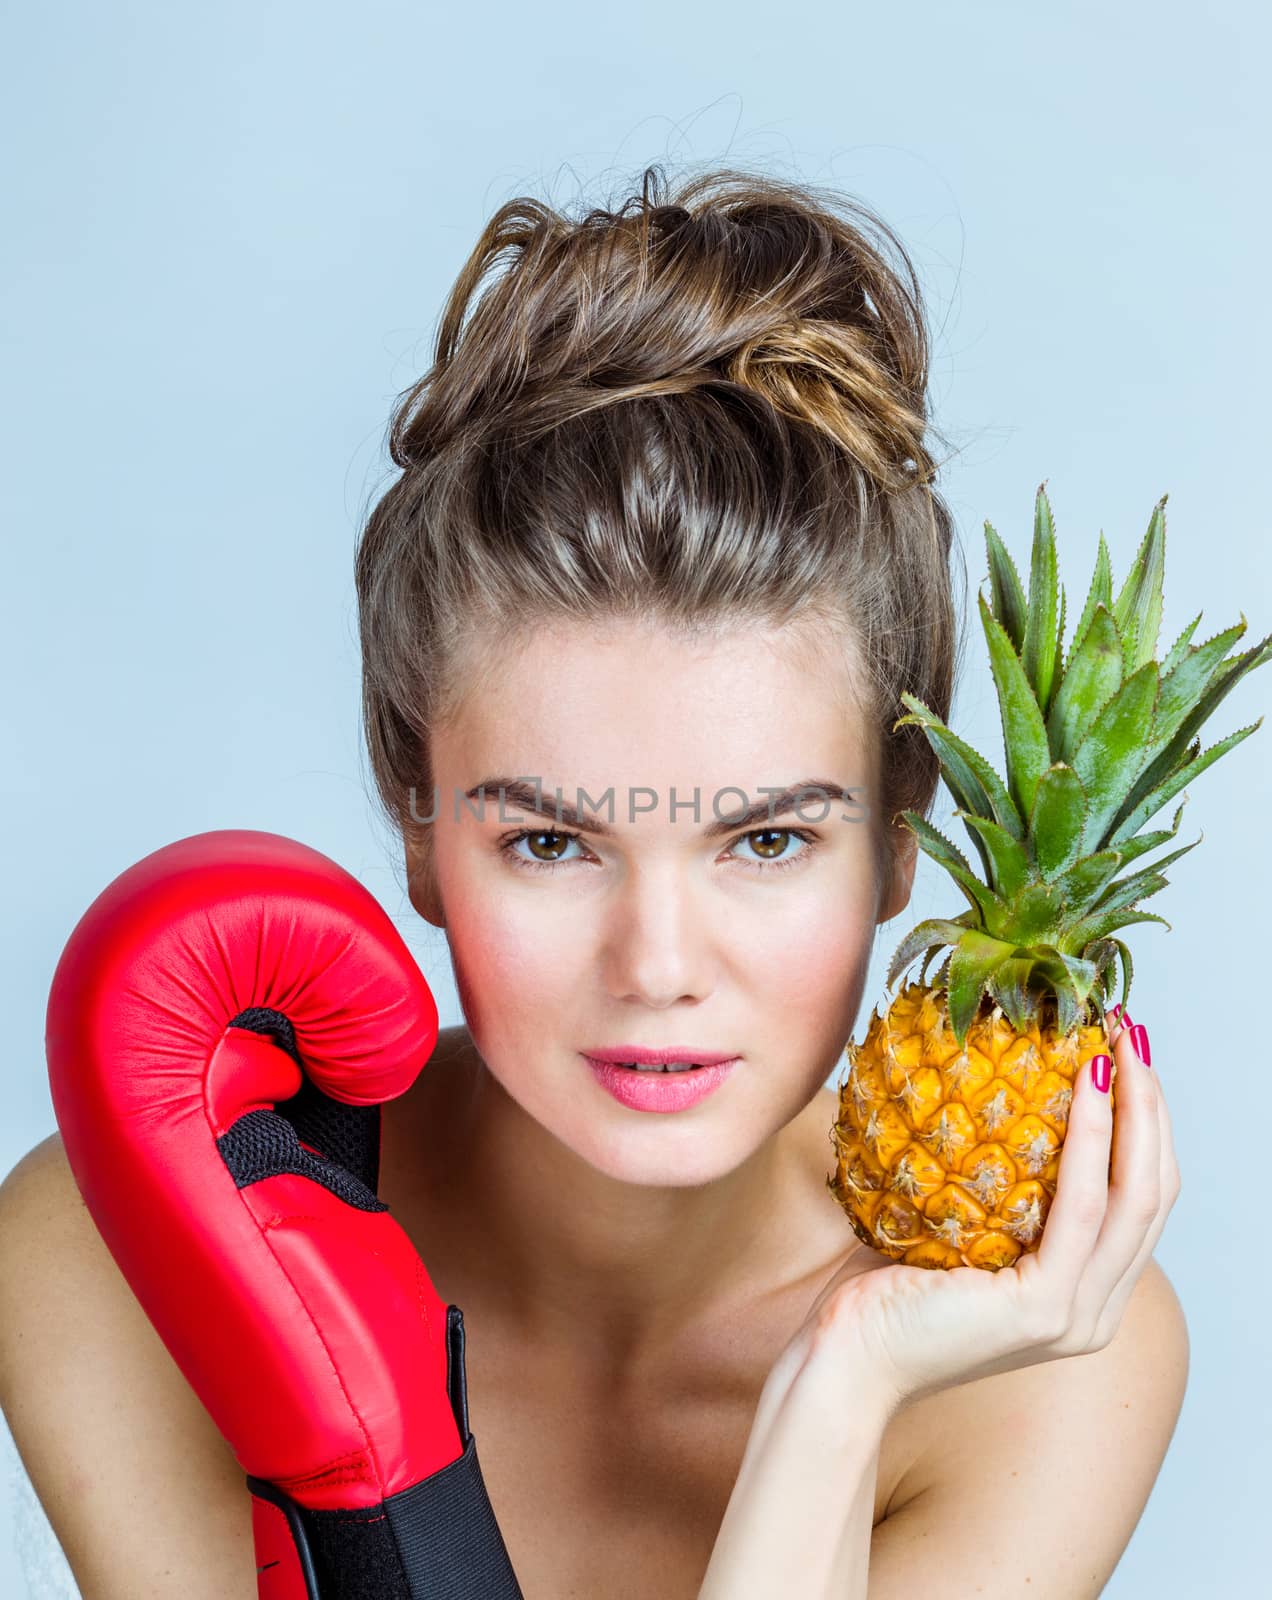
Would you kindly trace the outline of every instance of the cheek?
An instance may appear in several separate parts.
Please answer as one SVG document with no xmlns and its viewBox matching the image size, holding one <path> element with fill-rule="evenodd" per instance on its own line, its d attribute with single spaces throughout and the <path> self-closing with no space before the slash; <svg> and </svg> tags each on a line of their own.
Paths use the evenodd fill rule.
<svg viewBox="0 0 1272 1600">
<path fill-rule="evenodd" d="M 786 917 L 764 929 L 765 960 L 753 961 L 742 976 L 757 1018 L 755 1040 L 769 1061 L 786 1063 L 786 1071 L 764 1085 L 767 1093 L 776 1093 L 787 1114 L 794 1114 L 833 1075 L 858 1018 L 868 976 L 875 927 L 870 904 L 860 902 L 849 885 L 836 897 L 805 908 L 810 914 L 798 919 Z"/>
<path fill-rule="evenodd" d="M 852 1022 L 843 1015 L 853 1008 L 855 996 L 864 977 L 863 969 L 869 953 L 868 945 L 858 950 L 853 929 L 845 928 L 839 938 L 830 928 L 787 949 L 772 970 L 779 992 L 777 996 L 787 1019 L 797 1019 L 805 1029 L 836 1028 L 842 1021 L 846 1029 Z"/>
<path fill-rule="evenodd" d="M 542 909 L 514 895 L 487 895 L 448 899 L 446 928 L 459 997 L 469 1029 L 480 1051 L 485 1046 L 501 1054 L 497 1042 L 545 1035 L 545 1017 L 559 1015 L 562 997 L 579 991 L 574 971 L 584 944 L 568 927 L 555 928 L 546 922 Z"/>
<path fill-rule="evenodd" d="M 777 997 L 788 1015 L 805 1018 L 815 1026 L 819 1020 L 836 1025 L 845 1010 L 853 1010 L 871 955 L 876 924 L 873 919 L 873 902 L 850 880 L 822 885 L 812 897 L 768 907 L 757 937 L 745 942 L 749 980 L 767 995 Z M 845 1021 L 845 1032 L 851 1027 L 852 1016 Z"/>
</svg>

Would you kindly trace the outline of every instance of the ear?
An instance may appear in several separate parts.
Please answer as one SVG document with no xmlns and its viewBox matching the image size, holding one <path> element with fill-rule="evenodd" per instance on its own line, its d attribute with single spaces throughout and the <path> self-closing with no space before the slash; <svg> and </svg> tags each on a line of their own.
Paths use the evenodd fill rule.
<svg viewBox="0 0 1272 1600">
<path fill-rule="evenodd" d="M 445 922 L 433 858 L 433 838 L 431 826 L 427 824 L 406 833 L 404 841 L 409 899 L 415 910 L 434 927 L 444 928 Z"/>
<path fill-rule="evenodd" d="M 888 880 L 881 895 L 877 923 L 885 923 L 901 913 L 910 900 L 918 855 L 918 840 L 909 827 L 899 826 L 893 828 L 890 840 L 888 858 L 889 865 Z"/>
</svg>

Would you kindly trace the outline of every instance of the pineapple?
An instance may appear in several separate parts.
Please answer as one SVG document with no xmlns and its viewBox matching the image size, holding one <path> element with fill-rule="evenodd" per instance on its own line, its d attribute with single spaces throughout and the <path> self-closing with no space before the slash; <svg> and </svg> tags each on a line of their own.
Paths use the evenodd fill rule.
<svg viewBox="0 0 1272 1600">
<path fill-rule="evenodd" d="M 931 745 L 982 869 L 914 810 L 899 813 L 922 849 L 951 874 L 970 904 L 960 915 L 923 921 L 899 943 L 887 974 L 888 989 L 920 953 L 921 972 L 872 1015 L 863 1044 L 846 1048 L 849 1067 L 830 1136 L 837 1166 L 827 1182 L 861 1240 L 895 1260 L 922 1267 L 1000 1269 L 1038 1246 L 1054 1191 L 1076 1075 L 1097 1053 L 1112 1054 L 1103 1020 L 1120 962 L 1124 1008 L 1134 971 L 1129 950 L 1113 931 L 1135 922 L 1166 920 L 1136 906 L 1168 883 L 1162 871 L 1201 839 L 1119 877 L 1121 869 L 1176 837 L 1186 793 L 1168 830 L 1141 830 L 1190 781 L 1261 725 L 1262 718 L 1202 751 L 1198 730 L 1238 679 L 1272 657 L 1272 635 L 1229 660 L 1228 651 L 1247 629 L 1245 619 L 1196 647 L 1189 642 L 1200 614 L 1181 633 L 1163 662 L 1155 659 L 1161 614 L 1165 527 L 1163 495 L 1116 601 L 1103 534 L 1085 607 L 1065 658 L 1063 586 L 1058 595 L 1054 524 L 1043 484 L 1037 491 L 1028 601 L 1011 558 L 990 523 L 985 523 L 992 605 L 977 595 L 1003 726 L 1007 781 L 912 694 L 895 726 L 918 724 Z M 923 981 L 932 956 L 949 947 L 933 983 Z"/>
</svg>

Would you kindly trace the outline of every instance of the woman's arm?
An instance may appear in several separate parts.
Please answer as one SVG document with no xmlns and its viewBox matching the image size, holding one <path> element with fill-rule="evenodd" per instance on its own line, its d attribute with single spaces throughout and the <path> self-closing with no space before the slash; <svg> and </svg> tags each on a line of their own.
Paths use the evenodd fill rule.
<svg viewBox="0 0 1272 1600">
<path fill-rule="evenodd" d="M 701 1600 L 748 1600 L 797 1580 L 801 1595 L 857 1600 L 867 1596 L 875 1467 L 883 1426 L 898 1409 L 968 1386 L 976 1392 L 948 1402 L 946 1414 L 964 1413 L 952 1450 L 939 1467 L 940 1489 L 903 1516 L 905 1530 L 887 1516 L 874 1542 L 889 1555 L 869 1598 L 899 1597 L 947 1579 L 990 1596 L 1022 1593 L 1071 1600 L 1098 1593 L 1136 1524 L 1175 1424 L 1187 1371 L 1187 1339 L 1177 1301 L 1150 1256 L 1181 1186 L 1160 1079 L 1135 1055 L 1127 1029 L 1113 1036 L 1118 1078 L 1118 1137 L 1114 1139 L 1107 1079 L 1079 1073 L 1053 1205 L 1038 1250 L 995 1274 L 968 1267 L 941 1273 L 898 1264 L 861 1274 L 850 1261 L 827 1284 L 769 1376 Z M 1079 1578 L 1066 1552 L 1081 1540 L 1081 1501 L 1097 1493 L 1102 1472 L 1120 1477 L 1092 1514 L 1097 1532 Z M 1146 1425 L 1133 1435 L 1097 1425 L 1115 1405 L 1143 1412 Z"/>
<path fill-rule="evenodd" d="M 804 1600 L 865 1600 L 880 1446 L 889 1415 L 881 1391 L 864 1387 L 854 1399 L 846 1388 L 842 1372 L 833 1374 L 833 1394 L 824 1364 L 802 1358 L 800 1346 L 789 1346 L 771 1372 L 762 1392 L 740 1468 L 697 1600 L 769 1600 L 777 1594 L 796 1593 Z"/>
<path fill-rule="evenodd" d="M 243 1471 L 145 1316 L 89 1218 L 56 1133 L 22 1158 L 0 1185 L 0 1403 L 24 1466 L 85 1600 L 249 1600 L 257 1594 L 250 1499 Z"/>
<path fill-rule="evenodd" d="M 763 1398 L 698 1600 L 763 1600 L 792 1591 L 807 1600 L 901 1600 L 916 1593 L 944 1593 L 960 1581 L 972 1581 L 983 1600 L 1090 1600 L 1102 1593 L 1142 1514 L 1174 1432 L 1187 1382 L 1189 1347 L 1185 1316 L 1168 1278 L 1153 1261 L 1140 1279 L 1117 1335 L 1105 1349 L 964 1384 L 923 1401 L 926 1448 L 899 1484 L 888 1516 L 872 1530 L 879 1446 L 888 1417 L 876 1394 L 862 1393 L 854 1413 L 840 1376 L 831 1390 L 816 1367 L 805 1367 L 779 1396 L 780 1374 Z"/>
</svg>

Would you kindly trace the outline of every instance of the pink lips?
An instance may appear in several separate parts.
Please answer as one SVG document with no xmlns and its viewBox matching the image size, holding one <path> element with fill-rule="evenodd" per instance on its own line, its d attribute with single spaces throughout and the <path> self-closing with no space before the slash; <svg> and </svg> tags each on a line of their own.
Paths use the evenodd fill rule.
<svg viewBox="0 0 1272 1600">
<path fill-rule="evenodd" d="M 673 1062 L 691 1062 L 703 1065 L 716 1065 L 739 1058 L 733 1053 L 708 1050 L 693 1046 L 676 1046 L 649 1048 L 632 1044 L 610 1047 L 598 1047 L 581 1052 L 590 1059 L 602 1062 L 656 1064 L 660 1066 Z"/>
<path fill-rule="evenodd" d="M 740 1059 L 713 1052 L 677 1047 L 654 1051 L 634 1046 L 582 1053 L 597 1081 L 615 1100 L 631 1109 L 655 1112 L 674 1112 L 686 1109 L 704 1099 L 722 1085 Z M 703 1064 L 678 1072 L 639 1071 L 618 1063 L 638 1061 L 657 1064 L 689 1060 Z"/>
</svg>

